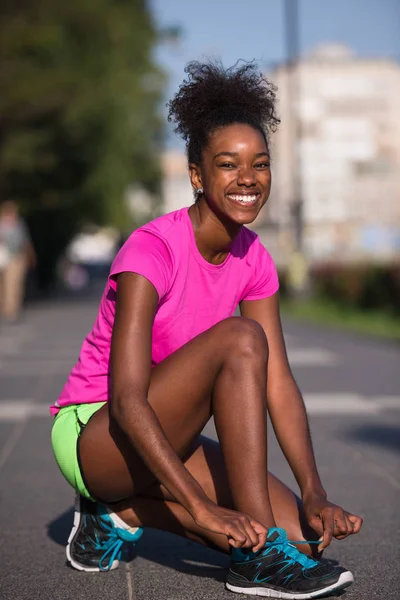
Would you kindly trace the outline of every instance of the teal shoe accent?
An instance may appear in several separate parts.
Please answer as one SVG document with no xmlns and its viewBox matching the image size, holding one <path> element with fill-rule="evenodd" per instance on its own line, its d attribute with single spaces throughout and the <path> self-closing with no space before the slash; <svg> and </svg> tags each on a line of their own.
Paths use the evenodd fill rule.
<svg viewBox="0 0 400 600">
<path fill-rule="evenodd" d="M 110 516 L 105 506 L 82 497 L 78 496 L 76 501 L 73 527 L 67 543 L 66 552 L 67 559 L 73 568 L 83 571 L 93 572 L 114 570 L 118 567 L 124 547 L 136 544 L 143 534 L 143 528 L 136 528 L 134 532 L 116 526 Z"/>
</svg>

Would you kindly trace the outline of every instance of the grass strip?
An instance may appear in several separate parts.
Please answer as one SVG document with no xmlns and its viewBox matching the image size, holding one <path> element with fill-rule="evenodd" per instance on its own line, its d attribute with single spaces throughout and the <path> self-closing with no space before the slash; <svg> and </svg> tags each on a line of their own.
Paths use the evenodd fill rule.
<svg viewBox="0 0 400 600">
<path fill-rule="evenodd" d="M 382 311 L 374 310 L 364 310 L 341 306 L 326 300 L 313 298 L 301 301 L 285 300 L 281 300 L 281 310 L 283 316 L 287 315 L 297 320 L 311 322 L 358 333 L 391 339 L 400 340 L 400 318 Z"/>
</svg>

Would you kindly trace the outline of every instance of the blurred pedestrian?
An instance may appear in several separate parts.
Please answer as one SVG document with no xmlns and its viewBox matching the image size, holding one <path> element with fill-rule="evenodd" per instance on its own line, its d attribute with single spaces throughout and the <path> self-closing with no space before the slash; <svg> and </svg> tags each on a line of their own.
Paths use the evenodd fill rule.
<svg viewBox="0 0 400 600">
<path fill-rule="evenodd" d="M 62 473 L 77 492 L 74 521 L 66 550 L 68 563 L 83 572 L 116 569 L 124 542 L 136 543 L 145 527 L 164 529 L 231 554 L 227 586 L 231 591 L 282 598 L 312 598 L 345 588 L 354 581 L 351 573 L 338 565 L 319 561 L 319 554 L 334 537 L 342 539 L 360 530 L 363 519 L 328 501 L 315 462 L 304 403 L 289 366 L 280 322 L 277 273 L 273 260 L 255 233 L 244 225 L 252 223 L 269 198 L 271 179 L 268 136 L 277 124 L 274 88 L 251 63 L 225 70 L 218 64 L 191 63 L 187 68 L 188 77 L 170 104 L 170 118 L 187 143 L 189 174 L 195 198 L 191 206 L 157 218 L 134 232 L 118 253 L 111 268 L 94 327 L 85 340 L 79 358 L 58 400 L 50 407 L 55 419 L 52 431 L 53 451 Z M 278 439 L 301 490 L 301 499 L 267 470 L 267 408 Z M 215 443 L 199 434 L 213 414 L 219 441 Z M 242 317 L 232 318 L 239 304 Z"/>
<path fill-rule="evenodd" d="M 9 200 L 0 204 L 0 316 L 4 322 L 13 323 L 17 321 L 20 315 L 25 291 L 26 278 L 28 269 L 36 265 L 36 257 L 26 225 L 19 213 L 18 206 L 14 201 Z"/>
</svg>

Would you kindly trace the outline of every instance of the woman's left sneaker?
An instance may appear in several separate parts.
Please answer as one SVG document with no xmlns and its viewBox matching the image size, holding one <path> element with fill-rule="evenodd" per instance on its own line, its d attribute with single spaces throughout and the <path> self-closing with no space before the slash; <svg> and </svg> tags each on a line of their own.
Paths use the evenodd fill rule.
<svg viewBox="0 0 400 600">
<path fill-rule="evenodd" d="M 81 496 L 77 496 L 75 504 L 74 522 L 66 548 L 67 560 L 73 568 L 81 571 L 94 572 L 115 570 L 119 564 L 124 544 L 134 544 L 142 537 L 143 529 L 139 528 L 123 529 L 115 525 L 104 505 L 90 501 Z"/>
<path fill-rule="evenodd" d="M 290 600 L 294 599 L 303 600 L 325 596 L 349 586 L 353 581 L 352 573 L 341 567 L 331 565 L 316 561 L 303 554 L 287 539 L 286 532 L 279 528 L 271 528 L 265 546 L 256 553 L 239 549 L 232 549 L 232 557 L 226 586 L 230 591 L 246 594 Z"/>
</svg>

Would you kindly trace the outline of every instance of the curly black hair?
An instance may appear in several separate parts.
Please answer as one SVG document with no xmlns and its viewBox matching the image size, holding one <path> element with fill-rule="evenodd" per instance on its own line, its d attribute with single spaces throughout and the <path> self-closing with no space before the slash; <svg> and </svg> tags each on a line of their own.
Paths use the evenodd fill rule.
<svg viewBox="0 0 400 600">
<path fill-rule="evenodd" d="M 261 132 L 268 146 L 269 133 L 275 130 L 279 122 L 275 112 L 276 87 L 260 73 L 254 61 L 248 62 L 225 69 L 220 62 L 204 62 L 192 61 L 184 68 L 189 77 L 184 80 L 177 93 L 167 104 L 169 110 L 168 121 L 175 123 L 174 131 L 186 141 L 188 163 L 201 164 L 202 151 L 207 143 L 210 133 L 220 127 L 237 123 L 248 124 Z"/>
</svg>

